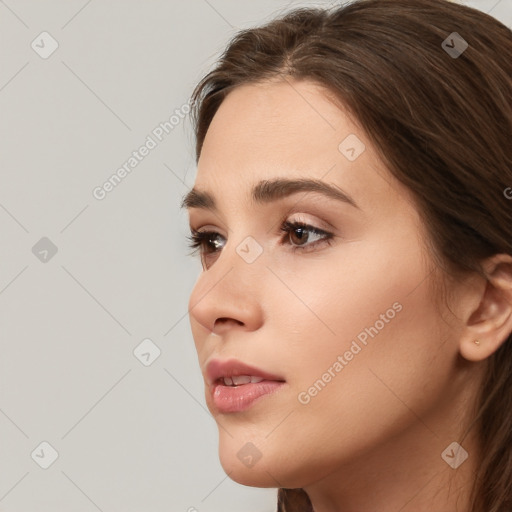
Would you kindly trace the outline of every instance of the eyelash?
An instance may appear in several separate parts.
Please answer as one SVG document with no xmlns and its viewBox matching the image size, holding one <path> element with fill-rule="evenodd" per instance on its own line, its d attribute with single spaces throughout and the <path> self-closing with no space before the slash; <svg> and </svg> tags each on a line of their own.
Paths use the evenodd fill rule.
<svg viewBox="0 0 512 512">
<path fill-rule="evenodd" d="M 285 221 L 281 226 L 280 231 L 285 233 L 283 239 L 292 232 L 298 229 L 301 229 L 313 234 L 323 236 L 323 239 L 302 246 L 296 245 L 292 245 L 291 248 L 293 252 L 299 251 L 300 252 L 313 250 L 311 248 L 323 243 L 331 244 L 333 240 L 333 234 L 300 221 L 293 222 Z M 191 235 L 186 237 L 189 241 L 188 245 L 190 249 L 193 249 L 193 253 L 205 246 L 208 241 L 215 237 L 218 233 L 211 231 L 206 231 L 202 232 L 191 229 Z M 207 253 L 208 255 L 216 252 L 215 249 Z M 285 242 L 281 241 L 280 245 L 285 245 Z"/>
</svg>

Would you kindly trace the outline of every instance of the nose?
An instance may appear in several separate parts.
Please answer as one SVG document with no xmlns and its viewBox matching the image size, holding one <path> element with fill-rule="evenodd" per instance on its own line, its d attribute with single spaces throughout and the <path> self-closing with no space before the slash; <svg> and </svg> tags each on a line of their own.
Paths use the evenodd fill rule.
<svg viewBox="0 0 512 512">
<path fill-rule="evenodd" d="M 261 257 L 254 261 L 249 263 L 235 251 L 235 247 L 230 247 L 226 244 L 220 255 L 210 267 L 199 276 L 189 298 L 189 308 L 190 322 L 199 324 L 208 334 L 212 333 L 220 336 L 233 329 L 239 329 L 249 331 L 256 330 L 261 326 L 263 319 L 262 301 L 264 297 L 264 276 L 268 271 Z"/>
</svg>

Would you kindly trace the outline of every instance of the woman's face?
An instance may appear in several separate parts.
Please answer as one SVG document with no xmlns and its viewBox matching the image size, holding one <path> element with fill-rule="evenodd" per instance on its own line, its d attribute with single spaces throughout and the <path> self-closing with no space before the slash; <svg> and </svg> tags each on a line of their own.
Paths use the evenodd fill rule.
<svg viewBox="0 0 512 512">
<path fill-rule="evenodd" d="M 203 268 L 189 300 L 191 327 L 205 384 L 206 402 L 219 427 L 221 465 L 233 480 L 246 485 L 266 487 L 304 487 L 343 470 L 349 478 L 359 461 L 375 465 L 387 453 L 396 461 L 415 453 L 419 464 L 434 456 L 440 468 L 447 467 L 439 454 L 452 442 L 460 420 L 453 406 L 463 392 L 464 382 L 453 377 L 458 350 L 454 328 L 441 318 L 429 285 L 435 267 L 422 242 L 423 226 L 408 191 L 383 166 L 365 133 L 312 82 L 285 82 L 238 86 L 227 96 L 214 117 L 204 141 L 194 188 L 212 197 L 188 200 L 191 229 L 216 233 L 203 242 Z M 214 359 L 221 362 L 237 360 L 283 381 L 240 384 L 237 388 L 209 384 L 209 370 L 216 371 L 215 376 L 236 374 L 236 368 L 209 365 Z M 338 195 L 307 189 L 307 179 L 332 188 Z M 297 185 L 276 186 L 276 180 L 303 180 L 304 189 Z M 257 372 L 239 368 L 238 375 L 256 376 Z M 306 224 L 312 228 L 288 227 L 284 222 Z"/>
</svg>

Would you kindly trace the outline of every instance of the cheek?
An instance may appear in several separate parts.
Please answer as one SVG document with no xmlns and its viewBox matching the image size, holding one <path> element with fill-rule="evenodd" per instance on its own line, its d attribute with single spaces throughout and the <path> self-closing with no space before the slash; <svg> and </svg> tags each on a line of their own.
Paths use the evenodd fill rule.
<svg viewBox="0 0 512 512">
<path fill-rule="evenodd" d="M 267 294 L 271 301 L 268 308 L 272 329 L 279 332 L 283 343 L 278 349 L 288 353 L 285 361 L 290 358 L 290 370 L 296 370 L 297 359 L 309 362 L 301 367 L 301 375 L 318 378 L 318 371 L 337 356 L 350 349 L 353 340 L 357 339 L 362 347 L 373 345 L 384 345 L 376 341 L 406 331 L 421 329 L 420 324 L 425 318 L 428 323 L 435 314 L 427 289 L 429 269 L 423 267 L 421 249 L 410 245 L 402 247 L 390 243 L 387 249 L 384 238 L 371 241 L 352 242 L 344 244 L 322 258 L 295 258 L 287 268 L 278 269 L 278 274 L 283 276 L 283 283 L 276 282 L 272 292 Z"/>
<path fill-rule="evenodd" d="M 282 338 L 288 343 L 276 357 L 282 357 L 284 373 L 290 375 L 291 399 L 295 400 L 293 416 L 272 436 L 275 442 L 290 446 L 300 445 L 313 459 L 321 453 L 325 460 L 367 449 L 418 420 L 411 410 L 420 415 L 433 405 L 442 393 L 455 354 L 449 344 L 443 344 L 449 335 L 446 324 L 439 318 L 428 287 L 429 269 L 423 267 L 419 248 L 396 248 L 388 255 L 382 250 L 383 242 L 378 241 L 379 252 L 365 247 L 366 260 L 347 251 L 346 258 L 337 256 L 340 265 L 317 262 L 308 266 L 308 272 L 295 269 L 287 282 L 302 302 L 292 297 L 285 300 L 286 291 L 274 294 L 274 307 L 284 315 L 278 320 Z M 405 254 L 401 261 L 396 261 L 395 254 Z"/>
</svg>

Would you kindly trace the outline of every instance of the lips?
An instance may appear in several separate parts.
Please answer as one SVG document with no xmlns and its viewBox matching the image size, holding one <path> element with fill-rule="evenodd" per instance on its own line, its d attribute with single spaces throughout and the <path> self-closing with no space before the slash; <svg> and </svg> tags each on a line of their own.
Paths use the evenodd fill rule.
<svg viewBox="0 0 512 512">
<path fill-rule="evenodd" d="M 247 410 L 265 397 L 275 393 L 285 385 L 285 381 L 282 377 L 243 363 L 235 359 L 225 361 L 213 360 L 207 365 L 206 375 L 213 406 L 217 412 L 225 414 L 232 413 L 240 413 Z"/>
<path fill-rule="evenodd" d="M 245 385 L 250 382 L 243 378 L 233 379 L 233 377 L 252 377 L 267 381 L 272 381 L 285 382 L 284 378 L 278 375 L 272 374 L 256 367 L 244 363 L 235 359 L 231 359 L 223 361 L 215 359 L 208 363 L 206 371 L 207 382 L 209 386 L 216 383 L 221 379 L 226 378 L 226 382 L 236 385 Z M 253 383 L 259 379 L 252 379 Z"/>
</svg>

